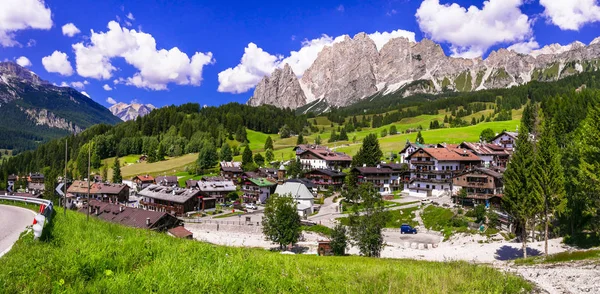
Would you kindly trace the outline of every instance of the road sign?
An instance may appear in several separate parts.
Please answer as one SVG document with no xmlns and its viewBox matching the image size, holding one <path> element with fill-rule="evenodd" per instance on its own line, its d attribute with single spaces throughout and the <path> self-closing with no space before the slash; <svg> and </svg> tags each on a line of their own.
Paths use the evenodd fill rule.
<svg viewBox="0 0 600 294">
<path fill-rule="evenodd" d="M 64 183 L 60 183 L 56 188 L 55 191 L 62 197 L 64 197 L 65 196 L 63 191 L 62 190 L 63 185 L 64 187 Z"/>
</svg>

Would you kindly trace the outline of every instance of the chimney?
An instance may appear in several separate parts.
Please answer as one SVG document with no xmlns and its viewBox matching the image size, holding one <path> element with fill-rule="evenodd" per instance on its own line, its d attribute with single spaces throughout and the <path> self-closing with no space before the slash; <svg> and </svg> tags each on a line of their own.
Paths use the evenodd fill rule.
<svg viewBox="0 0 600 294">
<path fill-rule="evenodd" d="M 150 226 L 150 218 L 148 218 L 150 217 L 146 218 L 146 225 L 149 226 Z"/>
</svg>

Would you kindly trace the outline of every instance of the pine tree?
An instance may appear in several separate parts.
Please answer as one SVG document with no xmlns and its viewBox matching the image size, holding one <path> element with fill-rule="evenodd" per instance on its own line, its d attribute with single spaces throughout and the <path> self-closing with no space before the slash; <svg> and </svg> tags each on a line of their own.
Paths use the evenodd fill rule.
<svg viewBox="0 0 600 294">
<path fill-rule="evenodd" d="M 164 144 L 160 143 L 158 146 L 158 148 L 156 156 L 156 161 L 161 161 L 165 160 L 165 149 Z"/>
<path fill-rule="evenodd" d="M 112 179 L 112 183 L 114 183 L 118 184 L 122 182 L 122 177 L 120 168 L 120 164 L 118 156 L 115 159 L 113 166 L 113 172 Z"/>
<path fill-rule="evenodd" d="M 108 168 L 106 164 L 102 166 L 102 180 L 105 182 L 109 181 L 108 180 Z"/>
<path fill-rule="evenodd" d="M 348 239 L 346 233 L 346 229 L 343 225 L 339 224 L 337 224 L 332 231 L 331 236 L 331 246 L 333 254 L 337 256 L 341 256 L 345 255 L 345 251 L 347 247 L 348 243 Z"/>
<path fill-rule="evenodd" d="M 246 146 L 243 152 L 242 157 L 242 165 L 246 166 L 246 165 L 254 163 L 253 160 L 253 154 L 249 146 Z"/>
<path fill-rule="evenodd" d="M 416 143 L 421 144 L 425 144 L 425 141 L 421 133 L 421 131 L 419 131 L 415 140 Z"/>
<path fill-rule="evenodd" d="M 218 158 L 217 150 L 216 149 L 212 143 L 205 143 L 199 152 L 197 163 L 199 169 L 204 170 L 212 168 L 217 164 Z"/>
<path fill-rule="evenodd" d="M 265 161 L 270 164 L 274 159 L 274 154 L 272 150 L 271 149 L 267 149 L 265 153 Z"/>
<path fill-rule="evenodd" d="M 523 251 L 524 257 L 527 257 L 527 229 L 531 224 L 532 219 L 541 212 L 541 200 L 534 188 L 532 169 L 534 159 L 533 146 L 529 139 L 528 129 L 523 128 L 518 135 L 516 142 L 516 149 L 510 161 L 504 174 L 504 194 L 502 206 L 507 212 L 522 228 L 522 233 Z"/>
<path fill-rule="evenodd" d="M 590 108 L 587 118 L 583 122 L 581 126 L 580 138 L 581 144 L 579 172 L 577 179 L 577 189 L 583 193 L 585 201 L 584 204 L 585 209 L 584 216 L 591 218 L 589 223 L 596 234 L 600 234 L 600 175 L 598 172 L 600 169 L 600 106 L 597 105 Z"/>
<path fill-rule="evenodd" d="M 543 217 L 545 225 L 545 254 L 548 255 L 548 239 L 549 215 L 559 214 L 564 210 L 566 203 L 564 185 L 564 172 L 561 163 L 560 151 L 556 142 L 552 127 L 547 120 L 544 125 L 537 144 L 537 150 L 535 158 L 533 175 L 534 183 L 534 187 L 536 191 L 542 198 L 544 205 Z"/>
<path fill-rule="evenodd" d="M 265 161 L 264 157 L 259 153 L 258 153 L 254 155 L 254 162 L 259 166 L 263 166 Z"/>
<path fill-rule="evenodd" d="M 269 136 L 268 136 L 264 145 L 264 149 L 266 150 L 269 149 L 274 149 L 273 144 L 272 138 Z"/>
<path fill-rule="evenodd" d="M 304 143 L 304 139 L 302 133 L 300 133 L 297 138 L 296 146 L 297 145 L 305 144 Z"/>
<path fill-rule="evenodd" d="M 389 134 L 392 135 L 398 134 L 397 133 L 397 127 L 395 125 L 391 125 L 393 126 L 390 126 L 389 130 Z"/>
<path fill-rule="evenodd" d="M 347 132 L 346 134 L 346 129 L 344 128 L 342 128 L 340 133 L 338 137 L 338 140 L 341 141 L 347 141 L 348 139 Z"/>
<path fill-rule="evenodd" d="M 224 142 L 221 148 L 220 153 L 220 160 L 223 161 L 232 161 L 233 158 L 231 149 L 228 143 L 226 142 Z M 268 138 L 270 138 L 269 136 Z"/>
<path fill-rule="evenodd" d="M 357 153 L 353 158 L 352 166 L 362 166 L 366 164 L 368 166 L 375 166 L 380 163 L 380 160 L 383 154 L 380 148 L 378 140 L 376 134 L 371 133 L 364 138 L 363 142 L 361 147 Z"/>
<path fill-rule="evenodd" d="M 320 135 L 317 135 L 316 139 L 315 140 L 315 144 L 320 145 L 321 143 L 321 139 Z"/>
</svg>

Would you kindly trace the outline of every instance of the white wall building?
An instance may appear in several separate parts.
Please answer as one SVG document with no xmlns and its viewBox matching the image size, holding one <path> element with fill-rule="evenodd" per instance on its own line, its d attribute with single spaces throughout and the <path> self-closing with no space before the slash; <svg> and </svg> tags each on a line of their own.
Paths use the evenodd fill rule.
<svg viewBox="0 0 600 294">
<path fill-rule="evenodd" d="M 297 205 L 297 209 L 298 213 L 301 217 L 305 219 L 309 216 L 314 212 L 314 195 L 304 184 L 296 182 L 287 182 L 276 186 L 275 193 L 281 196 L 284 195 L 290 195 L 295 201 Z"/>
</svg>

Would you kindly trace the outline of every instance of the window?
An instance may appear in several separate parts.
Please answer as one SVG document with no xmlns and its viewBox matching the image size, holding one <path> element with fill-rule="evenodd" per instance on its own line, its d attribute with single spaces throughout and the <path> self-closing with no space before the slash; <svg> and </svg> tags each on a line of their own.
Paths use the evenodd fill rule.
<svg viewBox="0 0 600 294">
<path fill-rule="evenodd" d="M 426 185 L 426 187 L 428 190 L 430 186 L 428 185 Z"/>
<path fill-rule="evenodd" d="M 432 189 L 434 189 L 435 191 L 436 187 L 435 184 L 434 186 L 433 184 Z"/>
</svg>

